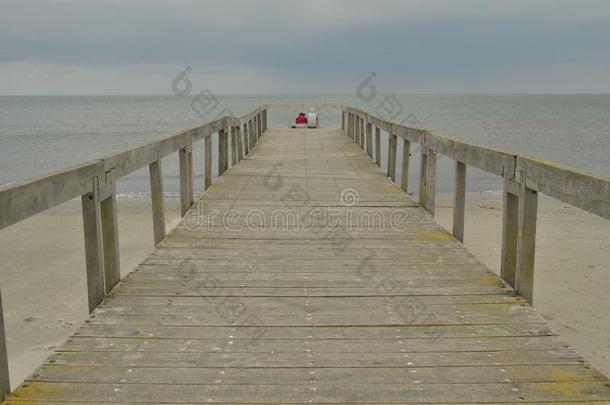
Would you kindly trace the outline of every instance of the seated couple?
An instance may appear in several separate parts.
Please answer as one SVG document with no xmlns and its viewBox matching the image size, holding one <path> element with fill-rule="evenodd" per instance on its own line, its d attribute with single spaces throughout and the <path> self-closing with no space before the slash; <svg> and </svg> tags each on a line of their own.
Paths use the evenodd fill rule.
<svg viewBox="0 0 610 405">
<path fill-rule="evenodd" d="M 292 128 L 317 128 L 319 125 L 319 120 L 318 116 L 313 107 L 312 107 L 308 113 L 306 114 L 302 112 L 298 114 L 295 120 L 295 124 L 292 125 Z"/>
</svg>

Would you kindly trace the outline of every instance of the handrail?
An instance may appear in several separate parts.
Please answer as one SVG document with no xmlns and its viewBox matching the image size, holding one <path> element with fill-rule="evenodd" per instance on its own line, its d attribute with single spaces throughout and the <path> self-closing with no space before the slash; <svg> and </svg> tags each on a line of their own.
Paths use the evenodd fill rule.
<svg viewBox="0 0 610 405">
<path fill-rule="evenodd" d="M 222 175 L 228 168 L 229 133 L 231 138 L 233 164 L 238 163 L 251 151 L 267 128 L 267 115 L 268 105 L 262 104 L 239 117 L 225 116 L 204 124 L 169 134 L 142 145 L 127 148 L 92 161 L 61 169 L 50 173 L 0 187 L 0 230 L 77 197 L 81 197 L 82 206 L 89 312 L 93 311 L 120 280 L 120 268 L 116 203 L 116 180 L 149 165 L 153 219 L 154 244 L 160 243 L 166 236 L 164 210 L 161 159 L 175 152 L 179 152 L 181 213 L 183 217 L 194 203 L 192 144 L 203 139 L 205 154 L 205 190 L 210 186 L 212 175 L 211 135 L 218 133 L 218 174 Z M 0 295 L 0 401 L 10 393 L 10 383 L 1 297 Z"/>
<path fill-rule="evenodd" d="M 510 151 L 482 146 L 443 136 L 428 130 L 409 127 L 377 117 L 365 110 L 348 106 L 343 106 L 344 112 L 355 114 L 362 118 L 367 122 L 387 132 L 391 130 L 393 134 L 410 142 L 420 143 L 422 150 L 427 149 L 474 167 L 520 184 L 519 173 L 525 172 L 528 187 L 572 205 L 610 220 L 610 177 L 603 176 L 560 164 L 556 162 L 525 155 L 520 155 Z"/>
<path fill-rule="evenodd" d="M 533 302 L 533 282 L 538 192 L 542 193 L 606 219 L 610 219 L 610 177 L 589 173 L 554 162 L 499 149 L 490 148 L 446 137 L 428 130 L 408 127 L 376 116 L 363 109 L 345 105 L 342 108 L 342 129 L 356 142 L 373 158 L 372 147 L 372 134 L 374 125 L 376 151 L 380 150 L 380 129 L 388 133 L 388 174 L 395 182 L 396 176 L 396 162 L 397 138 L 403 138 L 403 162 L 400 183 L 402 190 L 407 192 L 411 142 L 421 145 L 421 163 L 419 183 L 419 202 L 430 214 L 434 216 L 436 180 L 436 155 L 441 154 L 455 160 L 455 185 L 453 215 L 453 235 L 463 243 L 464 228 L 466 177 L 467 165 L 504 178 L 501 277 L 529 302 Z M 380 166 L 379 152 L 375 152 L 375 162 Z"/>
</svg>

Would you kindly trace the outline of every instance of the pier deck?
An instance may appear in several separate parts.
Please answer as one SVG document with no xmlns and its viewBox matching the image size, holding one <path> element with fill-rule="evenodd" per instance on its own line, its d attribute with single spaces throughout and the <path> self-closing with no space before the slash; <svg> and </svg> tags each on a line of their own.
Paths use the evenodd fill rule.
<svg viewBox="0 0 610 405">
<path fill-rule="evenodd" d="M 77 404 L 344 403 L 522 403 L 610 401 L 610 382 L 590 367 L 546 325 L 542 318 L 507 284 L 476 260 L 456 239 L 440 227 L 428 213 L 390 181 L 358 145 L 340 129 L 296 130 L 268 128 L 250 154 L 211 185 L 186 216 L 179 228 L 109 294 L 82 327 L 49 360 L 5 401 L 4 405 L 63 403 Z"/>
</svg>

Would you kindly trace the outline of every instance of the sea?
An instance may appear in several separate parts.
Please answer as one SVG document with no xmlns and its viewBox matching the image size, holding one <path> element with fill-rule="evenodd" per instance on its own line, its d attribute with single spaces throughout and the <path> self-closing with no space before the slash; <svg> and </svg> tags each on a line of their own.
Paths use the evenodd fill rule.
<svg viewBox="0 0 610 405">
<path fill-rule="evenodd" d="M 210 93 L 202 95 L 140 96 L 0 96 L 0 185 L 20 181 L 71 165 L 99 158 L 110 153 L 146 142 L 180 129 L 194 126 L 227 114 L 239 115 L 262 103 L 330 103 L 360 106 L 383 117 L 409 125 L 434 130 L 447 136 L 487 146 L 540 157 L 606 176 L 610 176 L 610 95 L 577 94 L 529 95 L 361 95 L 214 95 Z M 148 170 L 141 169 L 123 178 L 118 182 L 119 198 L 145 198 L 149 192 Z M 469 167 L 467 179 L 467 190 L 471 192 L 498 191 L 503 187 L 500 178 Z M 179 188 L 178 161 L 175 155 L 163 160 L 164 179 L 167 196 L 175 196 Z M 440 156 L 438 170 L 438 192 L 452 192 L 454 165 L 450 159 Z M 272 109 L 268 115 L 269 127 L 288 127 L 299 111 L 292 109 Z M 341 127 L 341 118 L 339 109 L 319 110 L 321 127 Z M 194 148 L 195 188 L 200 191 L 203 183 L 203 146 Z M 411 184 L 416 187 L 419 153 L 416 144 L 412 150 Z M 382 134 L 382 167 L 386 165 L 387 136 Z M 398 154 L 398 168 L 403 158 Z"/>
</svg>

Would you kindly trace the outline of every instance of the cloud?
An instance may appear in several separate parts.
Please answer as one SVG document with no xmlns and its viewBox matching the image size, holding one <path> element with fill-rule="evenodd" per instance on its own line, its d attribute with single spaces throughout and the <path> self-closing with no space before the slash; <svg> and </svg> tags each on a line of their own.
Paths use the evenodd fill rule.
<svg viewBox="0 0 610 405">
<path fill-rule="evenodd" d="M 593 72 L 602 79 L 610 64 L 607 39 L 610 35 L 610 2 L 599 0 L 570 1 L 558 0 L 495 2 L 480 0 L 379 0 L 375 2 L 356 0 L 261 1 L 131 0 L 61 0 L 52 2 L 5 0 L 0 15 L 0 94 L 60 93 L 64 94 L 167 93 L 167 82 L 186 65 L 191 65 L 201 80 L 223 93 L 351 92 L 355 82 L 372 71 L 399 92 L 444 92 L 457 90 L 467 92 L 508 92 L 525 87 L 517 84 L 528 82 L 528 91 L 610 91 L 605 80 L 592 87 L 590 77 L 578 77 L 584 72 Z"/>
</svg>

